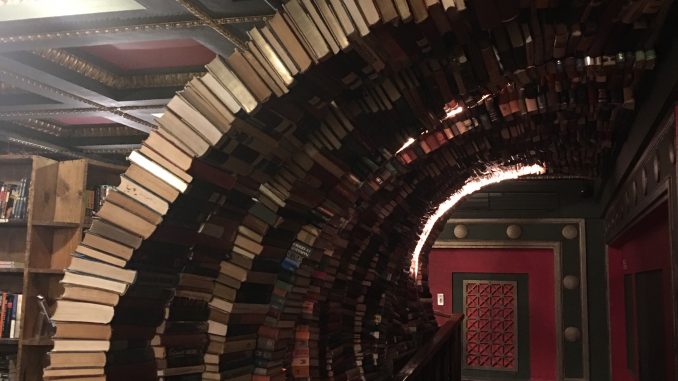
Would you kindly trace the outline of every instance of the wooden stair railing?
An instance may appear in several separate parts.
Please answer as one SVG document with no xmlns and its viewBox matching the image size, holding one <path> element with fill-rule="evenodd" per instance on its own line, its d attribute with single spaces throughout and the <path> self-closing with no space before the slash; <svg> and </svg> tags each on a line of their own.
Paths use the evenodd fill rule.
<svg viewBox="0 0 678 381">
<path fill-rule="evenodd" d="M 403 367 L 393 379 L 397 381 L 461 381 L 461 326 L 463 319 L 463 314 L 452 314 L 447 322 L 439 328 L 435 335 L 416 352 L 413 356 Z"/>
</svg>

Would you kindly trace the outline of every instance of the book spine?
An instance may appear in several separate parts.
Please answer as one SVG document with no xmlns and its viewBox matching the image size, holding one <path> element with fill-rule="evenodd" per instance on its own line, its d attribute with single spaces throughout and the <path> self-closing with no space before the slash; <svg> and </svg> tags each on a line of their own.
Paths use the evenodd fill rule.
<svg viewBox="0 0 678 381">
<path fill-rule="evenodd" d="M 27 178 L 22 178 L 19 189 L 18 194 L 17 204 L 14 209 L 15 209 L 15 218 L 20 219 L 25 219 L 25 212 L 27 200 L 26 194 L 27 192 Z"/>
<path fill-rule="evenodd" d="M 5 215 L 6 206 L 7 186 L 3 184 L 0 188 L 0 221 L 6 221 L 6 213 Z"/>
<path fill-rule="evenodd" d="M 2 296 L 2 303 L 0 309 L 0 335 L 1 339 L 7 337 L 5 336 L 6 332 L 4 330 L 4 325 L 3 323 L 5 319 L 7 304 L 7 293 L 3 291 Z"/>
<path fill-rule="evenodd" d="M 17 219 L 21 219 L 21 210 L 23 198 L 24 179 L 22 179 L 17 189 L 16 197 L 14 203 L 12 218 Z"/>
<path fill-rule="evenodd" d="M 14 294 L 8 293 L 6 297 L 6 303 L 5 311 L 2 322 L 3 332 L 3 338 L 10 338 L 11 334 L 11 324 L 14 302 Z"/>
<path fill-rule="evenodd" d="M 13 303 L 11 317 L 10 322 L 10 326 L 9 337 L 12 338 L 16 338 L 16 323 L 18 305 L 18 294 L 13 294 Z"/>
<path fill-rule="evenodd" d="M 15 307 L 16 315 L 15 320 L 16 322 L 14 332 L 14 337 L 19 339 L 20 335 L 22 322 L 21 320 L 22 314 L 23 295 L 21 294 L 17 294 L 17 297 Z"/>
</svg>

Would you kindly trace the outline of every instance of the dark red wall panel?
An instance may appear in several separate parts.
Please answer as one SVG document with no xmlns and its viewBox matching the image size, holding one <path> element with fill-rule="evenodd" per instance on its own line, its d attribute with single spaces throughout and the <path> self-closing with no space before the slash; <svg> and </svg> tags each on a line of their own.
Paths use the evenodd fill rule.
<svg viewBox="0 0 678 381">
<path fill-rule="evenodd" d="M 672 309 L 670 263 L 670 237 L 668 219 L 668 209 L 666 204 L 662 204 L 628 231 L 619 239 L 608 247 L 608 273 L 610 298 L 609 302 L 611 343 L 612 380 L 631 381 L 639 379 L 629 369 L 627 362 L 627 347 L 624 279 L 624 275 L 656 270 L 662 270 L 664 314 L 664 332 L 669 333 L 673 331 L 671 313 Z M 671 334 L 666 334 L 665 348 L 672 348 Z M 672 364 L 671 350 L 667 350 L 667 364 Z M 673 371 L 672 367 L 667 365 L 667 370 L 670 380 Z"/>
<path fill-rule="evenodd" d="M 452 312 L 452 273 L 528 273 L 528 285 L 530 320 L 530 350 L 531 380 L 555 380 L 557 371 L 555 316 L 556 318 L 554 280 L 554 255 L 551 249 L 511 249 L 435 249 L 431 251 L 429 259 L 429 284 L 434 302 L 434 310 L 446 313 Z M 445 302 L 444 306 L 437 306 L 436 296 L 439 292 L 444 294 Z M 443 320 L 439 317 L 439 323 Z"/>
</svg>

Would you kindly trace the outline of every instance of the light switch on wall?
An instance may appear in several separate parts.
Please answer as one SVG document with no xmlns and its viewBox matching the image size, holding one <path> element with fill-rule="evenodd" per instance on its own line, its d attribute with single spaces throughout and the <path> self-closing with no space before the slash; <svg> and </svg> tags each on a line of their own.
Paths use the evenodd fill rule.
<svg viewBox="0 0 678 381">
<path fill-rule="evenodd" d="M 438 293 L 437 296 L 437 305 L 441 306 L 444 305 L 444 294 L 442 293 Z"/>
</svg>

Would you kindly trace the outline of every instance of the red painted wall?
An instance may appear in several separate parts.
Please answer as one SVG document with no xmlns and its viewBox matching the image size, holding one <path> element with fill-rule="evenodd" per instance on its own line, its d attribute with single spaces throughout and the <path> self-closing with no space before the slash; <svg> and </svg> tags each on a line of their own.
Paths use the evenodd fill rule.
<svg viewBox="0 0 678 381">
<path fill-rule="evenodd" d="M 429 285 L 434 301 L 434 310 L 446 313 L 452 312 L 452 273 L 459 272 L 486 273 L 528 273 L 530 348 L 531 380 L 536 381 L 556 380 L 557 366 L 556 347 L 554 274 L 554 258 L 553 251 L 548 249 L 433 249 L 429 257 Z M 444 294 L 445 302 L 444 306 L 437 306 L 436 297 L 439 292 Z"/>
<path fill-rule="evenodd" d="M 653 270 L 662 270 L 663 277 L 665 324 L 664 330 L 666 334 L 667 362 L 668 379 L 672 379 L 673 369 L 670 365 L 672 361 L 671 350 L 673 344 L 669 333 L 673 331 L 671 313 L 672 309 L 670 263 L 670 238 L 668 220 L 668 209 L 666 204 L 662 204 L 627 232 L 618 240 L 608 247 L 608 273 L 610 296 L 609 300 L 611 345 L 612 380 L 627 381 L 634 381 L 638 378 L 628 370 L 627 361 L 627 349 L 624 285 L 624 275 Z"/>
</svg>

